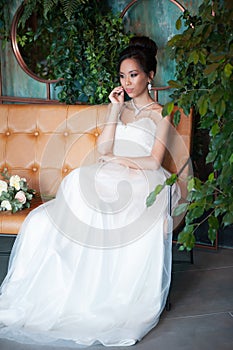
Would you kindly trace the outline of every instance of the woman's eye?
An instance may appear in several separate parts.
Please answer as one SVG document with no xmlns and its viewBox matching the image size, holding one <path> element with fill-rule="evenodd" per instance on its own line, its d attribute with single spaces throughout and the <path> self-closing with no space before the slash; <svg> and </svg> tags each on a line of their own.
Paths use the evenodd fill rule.
<svg viewBox="0 0 233 350">
<path fill-rule="evenodd" d="M 124 75 L 122 74 L 120 74 L 120 79 L 123 79 L 124 77 Z"/>
<path fill-rule="evenodd" d="M 137 76 L 139 74 L 135 73 L 132 73 L 131 76 L 133 78 Z"/>
</svg>

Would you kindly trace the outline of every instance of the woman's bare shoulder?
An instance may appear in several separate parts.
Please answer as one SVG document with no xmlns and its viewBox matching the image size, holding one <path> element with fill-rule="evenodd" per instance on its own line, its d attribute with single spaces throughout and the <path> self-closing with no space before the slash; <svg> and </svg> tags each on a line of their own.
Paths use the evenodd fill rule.
<svg viewBox="0 0 233 350">
<path fill-rule="evenodd" d="M 159 104 L 160 103 L 155 103 L 153 106 L 151 115 L 151 119 L 155 121 L 157 123 L 162 120 L 165 120 L 170 121 L 171 117 L 169 116 L 164 117 L 162 114 L 163 109 L 163 105 Z"/>
<path fill-rule="evenodd" d="M 163 119 L 162 113 L 163 107 L 163 106 L 158 103 L 154 103 L 156 104 L 152 105 L 151 112 L 150 118 L 151 116 L 151 118 L 156 124 Z"/>
</svg>

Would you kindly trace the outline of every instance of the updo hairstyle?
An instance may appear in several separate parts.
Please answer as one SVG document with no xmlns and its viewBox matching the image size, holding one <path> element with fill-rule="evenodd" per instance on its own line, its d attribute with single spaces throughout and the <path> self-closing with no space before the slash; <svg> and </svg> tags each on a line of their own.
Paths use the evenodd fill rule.
<svg viewBox="0 0 233 350">
<path fill-rule="evenodd" d="M 140 66 L 143 71 L 149 76 L 150 71 L 153 71 L 155 75 L 156 74 L 157 62 L 156 58 L 157 50 L 158 49 L 156 44 L 153 40 L 148 37 L 144 36 L 136 36 L 132 38 L 131 38 L 130 42 L 127 48 L 126 48 L 122 51 L 120 55 L 118 67 L 118 71 L 120 71 L 120 67 L 122 62 L 126 59 L 135 59 Z"/>
</svg>

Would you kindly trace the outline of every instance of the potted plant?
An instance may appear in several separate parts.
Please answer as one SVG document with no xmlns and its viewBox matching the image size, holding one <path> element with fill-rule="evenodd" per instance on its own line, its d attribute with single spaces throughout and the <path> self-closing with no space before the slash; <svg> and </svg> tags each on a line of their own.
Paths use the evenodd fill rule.
<svg viewBox="0 0 233 350">
<path fill-rule="evenodd" d="M 197 15 L 193 16 L 186 10 L 177 21 L 176 25 L 179 30 L 183 22 L 186 28 L 182 34 L 176 35 L 168 41 L 168 48 L 172 58 L 176 60 L 176 80 L 168 81 L 173 90 L 170 101 L 164 106 L 163 115 L 170 114 L 175 105 L 183 109 L 187 116 L 192 107 L 196 121 L 197 128 L 194 140 L 198 133 L 202 135 L 204 143 L 208 143 L 208 148 L 205 163 L 210 166 L 205 180 L 195 176 L 188 177 L 188 189 L 187 202 L 180 205 L 176 208 L 174 216 L 186 211 L 185 222 L 182 230 L 178 236 L 178 242 L 181 250 L 194 248 L 195 242 L 195 233 L 204 220 L 208 222 L 208 236 L 211 242 L 215 242 L 216 234 L 220 227 L 224 228 L 233 224 L 233 96 L 233 4 L 231 0 L 204 0 L 199 9 Z M 148 205 L 152 205 L 156 197 L 153 193 L 148 197 Z M 175 114 L 175 123 L 179 124 L 180 115 L 178 110 Z M 168 184 L 176 181 L 178 177 L 173 175 Z M 155 195 L 160 191 L 159 187 L 153 191 Z"/>
</svg>

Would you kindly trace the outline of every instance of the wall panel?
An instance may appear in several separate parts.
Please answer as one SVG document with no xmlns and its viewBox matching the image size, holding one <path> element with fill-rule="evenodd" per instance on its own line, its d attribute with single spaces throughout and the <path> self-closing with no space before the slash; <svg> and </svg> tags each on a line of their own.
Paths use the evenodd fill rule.
<svg viewBox="0 0 233 350">
<path fill-rule="evenodd" d="M 169 61 L 164 49 L 167 39 L 176 32 L 174 22 L 181 12 L 175 5 L 171 4 L 169 0 L 141 0 L 129 11 L 125 17 L 125 27 L 138 34 L 144 34 L 150 36 L 157 41 L 159 47 L 158 60 L 158 71 L 155 83 L 158 87 L 166 85 L 168 80 L 173 78 L 175 68 L 174 63 Z M 46 85 L 34 80 L 25 73 L 18 64 L 12 51 L 10 43 L 8 43 L 5 49 L 0 48 L 1 69 L 2 83 L 2 95 L 7 96 L 30 97 L 46 99 Z M 121 12 L 130 1 L 128 0 L 106 0 L 116 14 Z M 180 3 L 194 13 L 195 13 L 202 0 L 182 0 Z M 12 19 L 18 7 L 21 3 L 21 0 L 13 0 L 8 3 L 8 10 Z M 161 103 L 165 103 L 168 98 L 168 93 L 164 92 L 159 97 Z M 51 90 L 51 99 L 56 98 L 56 93 L 52 85 Z"/>
</svg>

